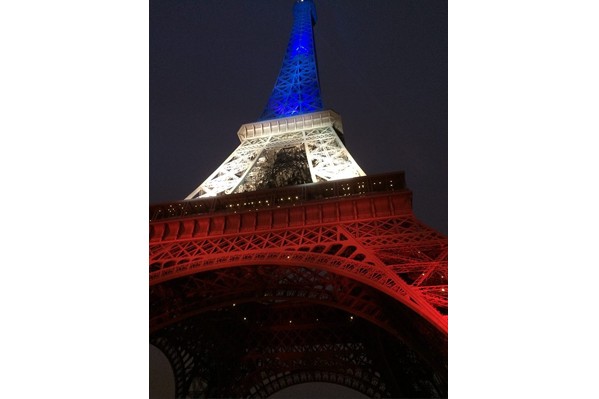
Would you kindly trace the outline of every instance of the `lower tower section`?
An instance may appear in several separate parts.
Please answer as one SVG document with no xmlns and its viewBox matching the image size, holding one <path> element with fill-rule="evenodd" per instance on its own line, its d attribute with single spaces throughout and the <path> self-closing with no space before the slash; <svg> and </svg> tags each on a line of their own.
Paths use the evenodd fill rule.
<svg viewBox="0 0 599 399">
<path fill-rule="evenodd" d="M 406 189 L 403 172 L 286 187 L 158 205 L 150 207 L 150 320 L 151 342 L 162 350 L 170 360 L 175 374 L 177 397 L 266 397 L 287 386 L 304 382 L 332 382 L 353 388 L 371 397 L 447 397 L 447 238 L 418 221 L 412 213 L 410 190 Z"/>
</svg>

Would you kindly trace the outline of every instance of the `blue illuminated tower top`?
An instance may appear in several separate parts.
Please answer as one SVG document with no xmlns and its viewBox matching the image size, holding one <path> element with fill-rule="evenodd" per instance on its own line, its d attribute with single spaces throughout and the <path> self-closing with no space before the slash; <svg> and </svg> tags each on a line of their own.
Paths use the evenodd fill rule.
<svg viewBox="0 0 599 399">
<path fill-rule="evenodd" d="M 274 88 L 267 104 L 259 120 L 267 120 L 304 114 L 323 110 L 322 101 L 320 95 L 319 83 L 314 44 L 312 27 L 316 20 L 316 10 L 313 0 L 296 0 L 293 10 L 294 20 L 292 30 L 282 66 Z"/>
</svg>

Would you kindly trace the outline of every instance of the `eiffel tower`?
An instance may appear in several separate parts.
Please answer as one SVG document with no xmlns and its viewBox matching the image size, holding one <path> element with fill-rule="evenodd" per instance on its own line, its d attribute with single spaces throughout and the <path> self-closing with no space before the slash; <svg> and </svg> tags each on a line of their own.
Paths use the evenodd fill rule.
<svg viewBox="0 0 599 399">
<path fill-rule="evenodd" d="M 292 385 L 310 382 L 329 382 L 355 389 L 370 397 L 419 398 L 447 397 L 448 271 L 447 238 L 420 222 L 412 212 L 412 192 L 406 187 L 404 172 L 367 176 L 346 149 L 341 116 L 322 106 L 312 30 L 317 18 L 313 0 L 296 0 L 293 9 L 294 20 L 283 64 L 268 103 L 258 121 L 242 125 L 237 134 L 241 143 L 221 165 L 183 201 L 150 205 L 150 343 L 161 349 L 171 363 L 175 380 L 176 398 L 233 397 L 263 398 Z"/>
</svg>

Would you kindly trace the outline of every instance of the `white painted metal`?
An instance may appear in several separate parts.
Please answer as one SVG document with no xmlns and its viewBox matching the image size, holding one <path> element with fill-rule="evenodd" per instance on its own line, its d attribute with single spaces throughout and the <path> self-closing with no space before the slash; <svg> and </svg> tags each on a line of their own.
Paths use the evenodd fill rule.
<svg viewBox="0 0 599 399">
<path fill-rule="evenodd" d="M 345 147 L 340 138 L 343 133 L 340 115 L 328 110 L 297 116 L 270 120 L 242 125 L 238 133 L 241 143 L 236 149 L 215 172 L 190 194 L 185 199 L 190 199 L 257 190 L 268 166 L 264 165 L 264 150 L 275 150 L 302 145 L 305 150 L 311 177 L 313 182 L 336 180 L 366 175 L 352 157 Z"/>
</svg>

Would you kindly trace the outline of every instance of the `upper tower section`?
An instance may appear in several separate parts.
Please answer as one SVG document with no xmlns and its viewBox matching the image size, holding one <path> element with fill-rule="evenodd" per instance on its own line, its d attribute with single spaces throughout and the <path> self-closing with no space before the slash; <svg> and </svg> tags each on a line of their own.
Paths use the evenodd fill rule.
<svg viewBox="0 0 599 399">
<path fill-rule="evenodd" d="M 313 0 L 296 0 L 293 9 L 294 20 L 289 41 L 281 69 L 269 100 L 261 116 L 259 121 L 299 115 L 323 110 L 322 101 L 320 95 L 319 82 L 312 27 L 316 22 L 316 10 Z"/>
<path fill-rule="evenodd" d="M 312 29 L 316 16 L 313 0 L 296 0 L 293 10 L 294 20 L 291 35 L 281 70 L 268 103 L 259 121 L 241 126 L 238 135 L 241 143 L 222 165 L 185 199 L 189 200 L 198 198 L 232 194 L 357 177 L 366 175 L 347 150 L 342 140 L 343 130 L 340 116 L 332 111 L 323 110 L 320 94 Z"/>
</svg>

